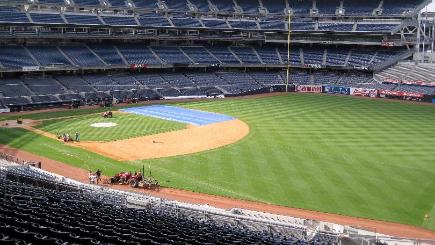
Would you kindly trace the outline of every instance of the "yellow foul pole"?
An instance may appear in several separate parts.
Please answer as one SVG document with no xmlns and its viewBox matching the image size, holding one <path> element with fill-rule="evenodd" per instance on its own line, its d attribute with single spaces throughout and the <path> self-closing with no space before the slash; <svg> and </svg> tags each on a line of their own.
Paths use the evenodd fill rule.
<svg viewBox="0 0 435 245">
<path fill-rule="evenodd" d="M 288 38 L 287 43 L 288 47 L 287 58 L 287 69 L 286 86 L 286 93 L 288 93 L 289 80 L 290 70 L 290 51 L 291 33 L 291 10 L 288 10 Z"/>
</svg>

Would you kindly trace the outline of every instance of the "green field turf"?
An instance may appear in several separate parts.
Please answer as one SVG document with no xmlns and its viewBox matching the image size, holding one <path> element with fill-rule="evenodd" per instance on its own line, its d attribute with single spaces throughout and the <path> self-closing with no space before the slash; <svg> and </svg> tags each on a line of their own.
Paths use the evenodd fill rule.
<svg viewBox="0 0 435 245">
<path fill-rule="evenodd" d="M 121 170 L 138 168 L 151 163 L 153 172 L 162 184 L 166 186 L 275 204 L 409 224 L 435 230 L 435 106 L 429 106 L 345 97 L 292 94 L 286 96 L 259 98 L 209 101 L 179 104 L 185 107 L 216 112 L 234 116 L 249 124 L 251 131 L 248 137 L 233 145 L 192 155 L 145 161 L 121 163 L 21 130 L 0 129 L 0 143 L 6 144 L 84 168 L 101 168 L 107 175 Z M 431 220 L 424 221 L 425 213 L 430 214 Z M 45 113 L 43 118 L 50 118 Z"/>
<path fill-rule="evenodd" d="M 42 123 L 36 127 L 38 128 L 56 135 L 67 133 L 73 135 L 77 132 L 79 132 L 81 141 L 110 141 L 126 139 L 140 136 L 151 135 L 171 131 L 183 129 L 187 125 L 180 123 L 171 121 L 131 114 L 123 113 L 124 114 L 115 113 L 113 118 L 104 118 L 99 114 L 95 114 L 76 116 L 70 118 L 46 120 L 42 121 Z M 107 128 L 97 128 L 90 126 L 94 123 L 103 123 L 105 122 L 116 123 L 118 126 Z"/>
</svg>

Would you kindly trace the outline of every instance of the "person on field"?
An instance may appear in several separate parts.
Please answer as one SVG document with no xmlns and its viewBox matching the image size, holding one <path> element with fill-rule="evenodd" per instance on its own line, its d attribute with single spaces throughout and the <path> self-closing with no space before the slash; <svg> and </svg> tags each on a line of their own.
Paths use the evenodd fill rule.
<svg viewBox="0 0 435 245">
<path fill-rule="evenodd" d="M 98 185 L 99 183 L 99 182 L 101 179 L 101 173 L 102 173 L 99 168 L 96 172 L 96 181 Z"/>
<path fill-rule="evenodd" d="M 80 135 L 77 131 L 75 134 L 75 141 L 78 142 L 80 141 Z"/>
</svg>

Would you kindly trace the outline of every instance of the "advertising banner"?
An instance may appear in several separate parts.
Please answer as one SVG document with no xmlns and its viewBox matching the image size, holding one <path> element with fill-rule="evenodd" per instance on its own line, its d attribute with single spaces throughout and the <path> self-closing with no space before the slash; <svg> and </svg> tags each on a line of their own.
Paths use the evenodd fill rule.
<svg viewBox="0 0 435 245">
<path fill-rule="evenodd" d="M 337 86 L 330 86 L 328 85 L 323 87 L 323 93 L 336 94 L 350 95 L 349 94 L 351 89 L 347 87 Z"/>
<path fill-rule="evenodd" d="M 380 90 L 380 95 L 383 97 L 387 96 L 402 97 L 420 98 L 424 98 L 425 95 L 420 93 L 408 92 L 396 91 L 384 90 Z"/>
<path fill-rule="evenodd" d="M 370 97 L 374 98 L 378 97 L 378 90 L 374 89 L 362 88 L 351 88 L 350 90 L 350 94 L 354 96 L 359 96 Z"/>
<path fill-rule="evenodd" d="M 318 85 L 298 85 L 297 87 L 297 91 L 299 92 L 306 93 L 322 93 L 322 86 Z"/>
</svg>

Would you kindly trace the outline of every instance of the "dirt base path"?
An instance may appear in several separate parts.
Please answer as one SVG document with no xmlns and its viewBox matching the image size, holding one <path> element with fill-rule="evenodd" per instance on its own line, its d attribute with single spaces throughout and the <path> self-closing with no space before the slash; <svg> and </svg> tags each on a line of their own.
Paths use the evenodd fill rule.
<svg viewBox="0 0 435 245">
<path fill-rule="evenodd" d="M 116 160 L 123 161 L 143 160 L 150 159 L 168 157 L 195 153 L 213 149 L 234 143 L 245 137 L 249 132 L 249 126 L 245 123 L 239 120 L 229 121 L 201 126 L 192 126 L 185 129 L 176 131 L 147 136 L 109 142 L 82 142 L 70 144 Z"/>
<path fill-rule="evenodd" d="M 129 186 L 107 186 L 109 187 L 122 190 L 138 192 L 170 200 L 174 200 L 197 204 L 206 204 L 220 208 L 228 209 L 235 208 L 243 208 L 258 211 L 309 219 L 313 219 L 345 225 L 349 225 L 364 228 L 371 230 L 375 230 L 379 233 L 400 237 L 404 237 L 412 239 L 418 239 L 435 240 L 435 232 L 421 228 L 395 223 L 365 219 L 347 216 L 286 207 L 274 205 L 235 199 L 175 189 L 166 188 L 162 188 L 158 191 L 151 191 L 131 189 Z M 42 161 L 42 169 L 51 172 L 86 183 L 88 182 L 88 171 L 59 162 L 55 161 L 23 151 L 0 145 L 0 151 L 14 156 L 22 160 L 33 161 Z"/>
</svg>

